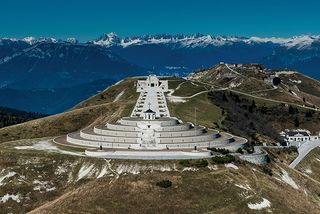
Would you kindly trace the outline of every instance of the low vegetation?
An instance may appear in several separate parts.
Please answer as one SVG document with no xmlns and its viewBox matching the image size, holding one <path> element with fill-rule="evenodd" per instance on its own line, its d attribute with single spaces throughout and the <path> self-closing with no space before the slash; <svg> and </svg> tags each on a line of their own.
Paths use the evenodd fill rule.
<svg viewBox="0 0 320 214">
<path fill-rule="evenodd" d="M 213 152 L 220 153 L 224 155 L 228 154 L 231 152 L 227 149 L 221 148 L 207 148 Z"/>
<path fill-rule="evenodd" d="M 230 155 L 225 155 L 223 156 L 216 156 L 212 157 L 212 159 L 213 163 L 218 164 L 222 164 L 234 162 L 236 160 L 234 156 Z"/>
<path fill-rule="evenodd" d="M 172 182 L 169 180 L 162 180 L 158 182 L 157 181 L 156 185 L 163 188 L 168 188 L 172 186 Z"/>
<path fill-rule="evenodd" d="M 270 176 L 274 175 L 273 174 L 272 169 L 271 168 L 267 166 L 263 166 L 262 169 L 264 173 Z"/>
<path fill-rule="evenodd" d="M 202 160 L 183 160 L 179 161 L 179 164 L 185 167 L 195 167 L 200 168 L 209 166 L 208 165 L 208 161 L 204 159 L 200 159 Z"/>
</svg>

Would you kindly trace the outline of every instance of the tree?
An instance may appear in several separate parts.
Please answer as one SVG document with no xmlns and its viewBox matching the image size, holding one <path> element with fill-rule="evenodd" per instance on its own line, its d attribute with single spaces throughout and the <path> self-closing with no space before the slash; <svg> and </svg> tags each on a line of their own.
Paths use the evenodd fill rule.
<svg viewBox="0 0 320 214">
<path fill-rule="evenodd" d="M 235 94 L 237 95 L 234 95 L 235 101 L 236 103 L 240 103 L 240 100 L 239 95 Z"/>
<path fill-rule="evenodd" d="M 299 127 L 300 123 L 298 117 L 295 117 L 294 123 L 295 127 Z"/>
<path fill-rule="evenodd" d="M 225 111 L 223 107 L 222 111 L 222 115 L 225 115 Z"/>
<path fill-rule="evenodd" d="M 223 98 L 222 96 L 223 101 L 228 102 L 228 101 L 227 97 L 225 93 L 223 93 Z"/>
<path fill-rule="evenodd" d="M 295 114 L 295 112 L 296 112 L 294 108 L 290 105 L 289 108 L 289 114 Z"/>
<path fill-rule="evenodd" d="M 310 110 L 311 111 L 307 111 L 305 115 L 306 118 L 311 118 L 312 117 L 314 112 Z"/>
<path fill-rule="evenodd" d="M 256 107 L 255 100 L 252 100 L 252 103 L 251 105 L 254 109 Z"/>
</svg>

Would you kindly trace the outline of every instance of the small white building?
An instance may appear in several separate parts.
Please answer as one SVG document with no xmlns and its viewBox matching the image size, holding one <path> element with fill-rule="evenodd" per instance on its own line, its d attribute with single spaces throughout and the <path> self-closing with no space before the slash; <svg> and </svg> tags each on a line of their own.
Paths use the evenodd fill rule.
<svg viewBox="0 0 320 214">
<path fill-rule="evenodd" d="M 302 142 L 303 143 L 310 141 L 314 141 L 319 139 L 320 138 L 319 135 L 311 135 L 311 132 L 308 130 L 304 129 L 300 129 L 290 130 L 286 129 L 286 130 L 280 133 L 280 134 L 288 144 L 289 145 L 293 145 L 300 146 Z"/>
<path fill-rule="evenodd" d="M 156 112 L 155 112 L 150 109 L 146 110 L 148 111 L 145 111 L 143 116 L 144 120 L 155 120 L 156 118 Z"/>
</svg>

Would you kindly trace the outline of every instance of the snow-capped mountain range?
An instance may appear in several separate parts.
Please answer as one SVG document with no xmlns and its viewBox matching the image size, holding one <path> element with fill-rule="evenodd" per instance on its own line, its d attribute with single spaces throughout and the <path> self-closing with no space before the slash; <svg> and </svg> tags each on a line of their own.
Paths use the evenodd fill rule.
<svg viewBox="0 0 320 214">
<path fill-rule="evenodd" d="M 160 34 L 121 38 L 116 33 L 107 33 L 97 39 L 85 42 L 79 42 L 74 37 L 63 40 L 52 38 L 40 38 L 28 37 L 20 39 L 12 38 L 0 38 L 0 101 L 1 105 L 29 111 L 38 111 L 39 106 L 25 106 L 26 102 L 21 99 L 21 103 L 17 102 L 12 103 L 12 96 L 19 97 L 20 90 L 23 98 L 27 92 L 34 99 L 38 96 L 29 90 L 46 89 L 41 91 L 40 102 L 46 96 L 50 102 L 52 95 L 50 91 L 65 88 L 84 88 L 84 84 L 88 88 L 92 83 L 94 90 L 106 85 L 100 82 L 97 87 L 97 81 L 107 79 L 107 83 L 115 82 L 125 77 L 153 73 L 164 75 L 174 75 L 185 76 L 197 69 L 212 66 L 220 62 L 244 64 L 242 63 L 260 63 L 266 68 L 287 69 L 296 70 L 314 78 L 320 79 L 320 36 L 305 35 L 288 38 L 278 38 L 274 37 L 266 38 L 257 37 L 217 36 L 199 34 L 191 35 L 174 35 Z M 58 111 L 68 108 L 79 101 L 85 99 L 88 94 L 81 96 L 75 90 L 71 90 L 75 94 L 69 93 L 69 104 L 61 103 Z M 56 113 L 55 110 L 47 111 L 42 107 L 41 113 Z M 15 91 L 13 96 L 12 92 L 8 93 L 8 89 Z"/>
<path fill-rule="evenodd" d="M 98 45 L 108 47 L 116 46 L 127 47 L 135 45 L 165 44 L 177 44 L 181 47 L 195 48 L 199 47 L 201 48 L 209 46 L 220 46 L 231 45 L 235 43 L 255 44 L 258 43 L 271 43 L 279 45 L 283 47 L 292 48 L 302 49 L 306 48 L 310 48 L 313 43 L 320 43 L 320 35 L 307 35 L 295 36 L 287 38 L 281 37 L 250 37 L 228 36 L 217 36 L 200 34 L 188 35 L 174 35 L 164 34 L 148 35 L 129 37 L 122 38 L 115 33 L 111 32 L 103 35 L 97 39 L 91 41 L 85 42 L 85 43 Z M 75 38 L 68 38 L 64 40 L 52 38 L 47 38 L 43 37 L 37 38 L 31 36 L 20 39 L 14 38 L 0 38 L 0 46 L 2 41 L 25 42 L 31 45 L 38 43 L 45 42 L 57 43 L 60 42 L 66 42 L 75 44 L 79 41 Z"/>
<path fill-rule="evenodd" d="M 126 47 L 134 45 L 162 44 L 178 44 L 182 47 L 196 48 L 197 47 L 218 46 L 231 45 L 235 43 L 255 44 L 256 43 L 271 43 L 280 45 L 284 47 L 291 48 L 296 48 L 301 49 L 306 48 L 310 48 L 313 42 L 320 42 L 320 35 L 311 36 L 307 35 L 297 36 L 288 38 L 272 37 L 250 37 L 250 38 L 234 36 L 216 36 L 199 34 L 193 35 L 148 35 L 136 37 L 131 37 L 123 38 L 119 37 L 116 33 L 112 32 L 112 33 L 105 34 L 99 38 L 90 42 L 94 44 L 108 47 L 115 46 L 119 46 Z"/>
</svg>

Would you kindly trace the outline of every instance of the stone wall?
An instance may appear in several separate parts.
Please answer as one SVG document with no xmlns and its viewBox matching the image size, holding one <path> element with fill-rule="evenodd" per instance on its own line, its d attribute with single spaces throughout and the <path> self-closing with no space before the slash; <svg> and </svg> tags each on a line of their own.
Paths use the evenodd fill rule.
<svg viewBox="0 0 320 214">
<path fill-rule="evenodd" d="M 261 165 L 266 164 L 268 161 L 268 157 L 267 153 L 263 153 L 259 154 L 253 153 L 255 154 L 251 154 L 243 155 L 239 156 L 239 158 L 246 161 L 254 164 Z"/>
<path fill-rule="evenodd" d="M 108 129 L 122 131 L 139 131 L 139 128 L 138 127 L 128 126 L 116 124 L 111 124 L 107 123 L 106 126 Z"/>
<path fill-rule="evenodd" d="M 138 143 L 139 138 L 133 138 L 117 136 L 108 136 L 98 135 L 86 133 L 82 131 L 80 131 L 80 137 L 83 137 L 81 138 L 92 140 L 105 142 L 109 142 L 114 143 L 112 142 L 127 143 Z"/>
<path fill-rule="evenodd" d="M 181 137 L 190 136 L 199 135 L 203 133 L 204 131 L 204 129 L 198 129 L 196 130 L 188 130 L 178 131 L 162 132 L 157 132 L 154 134 L 158 137 L 168 138 L 169 137 Z"/>
<path fill-rule="evenodd" d="M 131 137 L 141 137 L 141 133 L 136 131 L 127 131 L 111 130 L 102 129 L 95 127 L 94 128 L 94 133 L 101 135 L 114 136 Z"/>
<path fill-rule="evenodd" d="M 73 144 L 82 146 L 91 147 L 99 148 L 101 144 L 104 148 L 128 148 L 133 145 L 132 144 L 122 143 L 116 143 L 100 142 L 87 140 L 81 139 L 77 139 L 68 135 L 67 136 L 67 141 Z"/>
</svg>

